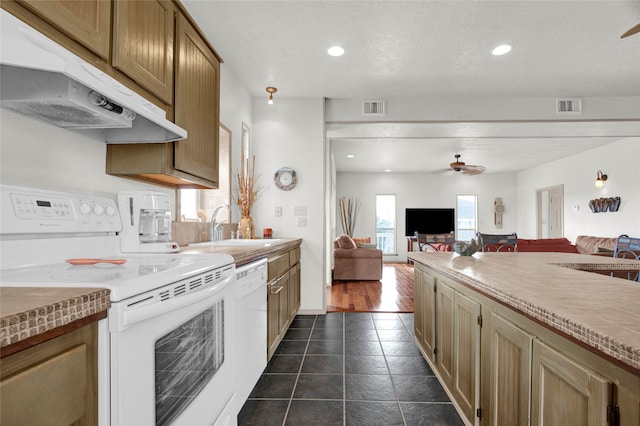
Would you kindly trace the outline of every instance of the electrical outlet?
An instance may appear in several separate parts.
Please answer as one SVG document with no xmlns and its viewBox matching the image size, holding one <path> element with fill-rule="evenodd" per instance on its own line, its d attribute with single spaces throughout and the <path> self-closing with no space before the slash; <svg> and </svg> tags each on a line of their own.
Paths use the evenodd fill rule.
<svg viewBox="0 0 640 426">
<path fill-rule="evenodd" d="M 294 216 L 306 216 L 307 214 L 306 206 L 295 206 L 294 209 Z"/>
<path fill-rule="evenodd" d="M 297 226 L 300 227 L 305 227 L 307 226 L 307 222 L 306 217 L 298 217 L 297 220 Z"/>
<path fill-rule="evenodd" d="M 276 206 L 274 212 L 275 217 L 281 217 L 282 215 L 282 207 L 280 206 Z"/>
</svg>

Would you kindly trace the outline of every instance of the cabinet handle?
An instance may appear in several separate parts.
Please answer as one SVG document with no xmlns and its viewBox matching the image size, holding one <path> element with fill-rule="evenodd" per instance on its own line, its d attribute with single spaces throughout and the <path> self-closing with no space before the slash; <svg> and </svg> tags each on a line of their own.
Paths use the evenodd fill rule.
<svg viewBox="0 0 640 426">
<path fill-rule="evenodd" d="M 276 294 L 280 292 L 285 287 L 283 286 L 279 286 L 278 285 L 277 290 L 274 291 L 274 284 L 270 285 L 270 293 L 272 294 Z"/>
</svg>

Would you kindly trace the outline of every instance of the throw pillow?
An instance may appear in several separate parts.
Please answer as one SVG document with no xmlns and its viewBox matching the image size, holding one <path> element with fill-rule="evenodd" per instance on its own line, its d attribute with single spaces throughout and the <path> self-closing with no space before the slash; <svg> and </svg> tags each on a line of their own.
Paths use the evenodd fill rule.
<svg viewBox="0 0 640 426">
<path fill-rule="evenodd" d="M 346 234 L 341 234 L 335 240 L 339 248 L 346 249 L 353 249 L 357 248 L 357 246 L 353 239 Z"/>
<path fill-rule="evenodd" d="M 371 243 L 371 238 L 369 237 L 365 238 L 353 238 L 353 240 L 356 244 L 361 243 Z"/>
<path fill-rule="evenodd" d="M 377 247 L 375 243 L 357 243 L 357 247 L 359 248 L 372 249 L 376 249 Z"/>
</svg>

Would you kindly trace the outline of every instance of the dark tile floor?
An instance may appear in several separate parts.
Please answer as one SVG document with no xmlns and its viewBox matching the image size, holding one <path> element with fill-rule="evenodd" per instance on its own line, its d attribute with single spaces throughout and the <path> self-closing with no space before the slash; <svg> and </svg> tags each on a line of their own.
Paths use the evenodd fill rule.
<svg viewBox="0 0 640 426">
<path fill-rule="evenodd" d="M 242 409 L 238 417 L 239 425 L 425 425 L 464 425 L 436 377 L 422 356 L 413 339 L 413 314 L 379 313 L 330 313 L 325 315 L 297 316 Z"/>
</svg>

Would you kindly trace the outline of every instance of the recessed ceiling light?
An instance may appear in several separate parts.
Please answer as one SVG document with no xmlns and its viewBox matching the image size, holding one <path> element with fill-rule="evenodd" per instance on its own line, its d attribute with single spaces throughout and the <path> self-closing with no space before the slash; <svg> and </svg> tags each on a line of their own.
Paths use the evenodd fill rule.
<svg viewBox="0 0 640 426">
<path fill-rule="evenodd" d="M 492 54 L 496 56 L 504 55 L 505 54 L 511 51 L 512 47 L 512 46 L 507 44 L 503 44 L 496 47 L 492 50 Z"/>
<path fill-rule="evenodd" d="M 355 158 L 355 155 L 351 154 L 347 155 L 346 156 L 346 157 L 352 159 L 350 158 Z"/>
<path fill-rule="evenodd" d="M 342 47 L 338 46 L 332 46 L 332 47 L 328 49 L 328 54 L 335 57 L 341 56 L 344 54 L 344 50 Z"/>
<path fill-rule="evenodd" d="M 383 171 L 387 172 L 391 172 L 391 169 L 386 169 Z"/>
</svg>

